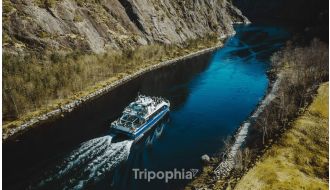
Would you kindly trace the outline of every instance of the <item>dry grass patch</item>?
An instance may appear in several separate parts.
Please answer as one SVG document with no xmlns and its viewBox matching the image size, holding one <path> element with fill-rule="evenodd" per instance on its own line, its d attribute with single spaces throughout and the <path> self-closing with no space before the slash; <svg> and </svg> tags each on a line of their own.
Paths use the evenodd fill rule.
<svg viewBox="0 0 330 190">
<path fill-rule="evenodd" d="M 293 127 L 285 133 L 279 143 L 276 144 L 264 155 L 259 163 L 247 173 L 237 185 L 235 189 L 268 189 L 328 189 L 328 145 L 329 147 L 328 138 L 328 87 L 329 83 L 328 82 L 321 85 L 316 96 L 306 112 L 295 121 Z"/>
<path fill-rule="evenodd" d="M 17 127 L 30 119 L 57 108 L 76 99 L 91 93 L 124 77 L 135 73 L 140 70 L 164 61 L 189 54 L 208 47 L 212 47 L 220 43 L 215 35 L 211 34 L 199 39 L 189 40 L 183 44 L 174 44 L 170 45 L 154 44 L 138 47 L 134 49 L 116 50 L 112 50 L 103 54 L 93 54 L 81 52 L 48 52 L 44 54 L 35 53 L 31 52 L 23 56 L 6 53 L 3 54 L 3 103 L 2 108 L 3 124 L 3 132 L 6 132 L 6 127 Z"/>
</svg>

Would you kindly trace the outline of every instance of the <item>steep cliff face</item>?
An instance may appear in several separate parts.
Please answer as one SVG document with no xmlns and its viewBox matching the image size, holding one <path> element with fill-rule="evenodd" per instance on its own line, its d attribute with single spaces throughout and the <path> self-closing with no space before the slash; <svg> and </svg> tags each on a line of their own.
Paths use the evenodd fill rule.
<svg viewBox="0 0 330 190">
<path fill-rule="evenodd" d="M 3 28 L 3 47 L 5 51 L 15 52 L 28 50 L 49 51 L 59 50 L 64 51 L 76 50 L 89 51 L 97 53 L 103 52 L 109 49 L 116 49 L 132 47 L 139 45 L 154 43 L 163 43 L 167 44 L 176 43 L 181 43 L 188 39 L 200 37 L 210 33 L 216 33 L 220 36 L 227 35 L 233 33 L 233 29 L 232 24 L 236 22 L 248 22 L 247 18 L 242 15 L 241 12 L 230 3 L 225 0 L 193 0 L 189 1 L 167 0 L 103 0 L 87 1 L 81 0 L 77 1 L 71 0 L 10 0 L 4 0 Z"/>
</svg>

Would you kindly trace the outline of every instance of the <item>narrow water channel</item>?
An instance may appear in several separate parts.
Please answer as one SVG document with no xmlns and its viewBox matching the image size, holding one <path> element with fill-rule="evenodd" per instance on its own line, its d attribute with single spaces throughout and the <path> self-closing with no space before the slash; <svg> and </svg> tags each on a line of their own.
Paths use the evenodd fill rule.
<svg viewBox="0 0 330 190">
<path fill-rule="evenodd" d="M 275 26 L 257 25 L 236 25 L 236 35 L 228 39 L 222 49 L 196 57 L 156 70 L 127 83 L 92 102 L 82 106 L 68 116 L 29 131 L 15 140 L 11 140 L 3 144 L 4 189 L 11 189 L 148 189 L 176 189 L 181 188 L 190 180 L 171 180 L 167 183 L 162 180 L 135 179 L 133 169 L 153 171 L 164 171 L 201 169 L 200 157 L 204 154 L 211 155 L 221 150 L 223 146 L 223 141 L 228 135 L 232 135 L 242 122 L 247 119 L 258 103 L 264 97 L 268 84 L 268 80 L 266 74 L 271 54 L 280 49 L 289 37 L 289 33 L 283 28 Z M 130 141 L 112 142 L 112 136 L 108 132 L 108 125 L 119 116 L 124 107 L 128 104 L 137 96 L 138 92 L 148 95 L 166 97 L 171 103 L 171 112 L 165 119 L 138 144 L 134 144 Z"/>
</svg>

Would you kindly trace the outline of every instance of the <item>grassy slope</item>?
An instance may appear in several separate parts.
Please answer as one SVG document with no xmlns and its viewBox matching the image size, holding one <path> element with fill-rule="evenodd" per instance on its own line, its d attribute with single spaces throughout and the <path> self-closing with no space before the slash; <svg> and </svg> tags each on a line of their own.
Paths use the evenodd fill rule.
<svg viewBox="0 0 330 190">
<path fill-rule="evenodd" d="M 4 74 L 4 86 L 11 86 L 11 93 L 5 93 L 3 112 L 8 113 L 13 113 L 13 105 L 10 100 L 15 99 L 16 104 L 16 108 L 19 112 L 17 118 L 10 120 L 3 119 L 3 133 L 7 133 L 9 128 L 14 128 L 33 118 L 41 115 L 57 108 L 65 104 L 94 92 L 123 78 L 137 72 L 142 69 L 150 67 L 163 61 L 167 61 L 212 47 L 221 45 L 222 41 L 213 36 L 207 36 L 204 38 L 191 40 L 181 47 L 176 45 L 168 46 L 155 45 L 143 46 L 132 51 L 129 58 L 125 53 L 111 52 L 103 55 L 78 55 L 78 58 L 65 58 L 56 64 L 41 64 L 37 62 L 30 62 L 29 67 L 27 67 L 23 64 L 18 65 L 15 60 L 11 62 L 7 60 L 6 67 Z M 31 93 L 27 92 L 26 84 L 30 83 L 39 89 L 32 88 Z M 52 79 L 57 78 L 55 84 L 57 87 L 52 86 L 48 81 L 52 81 Z M 35 103 L 28 100 L 35 96 Z M 29 73 L 38 73 L 31 77 Z M 47 84 L 39 84 L 44 81 Z"/>
<path fill-rule="evenodd" d="M 328 189 L 328 135 L 328 88 L 329 82 L 322 84 L 318 90 L 318 94 L 314 99 L 313 103 L 309 107 L 307 111 L 295 121 L 293 127 L 286 132 L 277 144 L 270 148 L 262 158 L 260 162 L 245 175 L 235 188 L 238 189 L 296 189 Z"/>
</svg>

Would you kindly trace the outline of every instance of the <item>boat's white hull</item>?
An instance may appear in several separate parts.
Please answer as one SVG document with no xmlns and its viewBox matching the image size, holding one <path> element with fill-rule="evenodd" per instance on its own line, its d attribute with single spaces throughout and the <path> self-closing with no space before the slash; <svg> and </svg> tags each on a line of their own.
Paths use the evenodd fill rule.
<svg viewBox="0 0 330 190">
<path fill-rule="evenodd" d="M 116 133 L 123 134 L 128 137 L 132 139 L 134 139 L 134 141 L 137 141 L 141 139 L 144 135 L 146 133 L 156 125 L 166 114 L 170 111 L 169 106 L 165 106 L 162 111 L 161 111 L 156 115 L 148 120 L 148 121 L 138 128 L 136 130 L 132 131 L 122 130 L 118 128 L 112 127 L 113 132 Z"/>
</svg>

